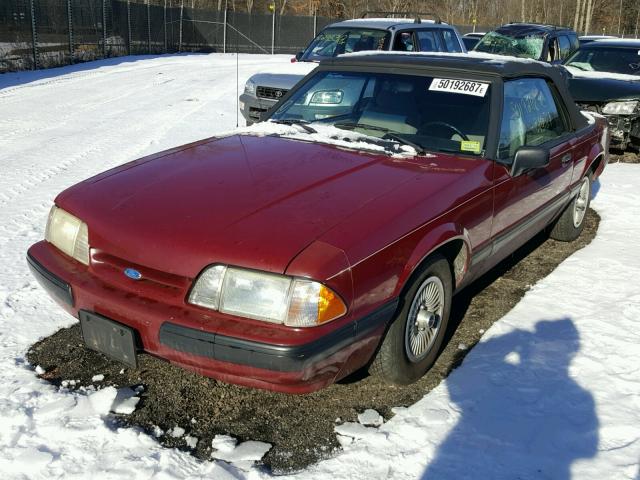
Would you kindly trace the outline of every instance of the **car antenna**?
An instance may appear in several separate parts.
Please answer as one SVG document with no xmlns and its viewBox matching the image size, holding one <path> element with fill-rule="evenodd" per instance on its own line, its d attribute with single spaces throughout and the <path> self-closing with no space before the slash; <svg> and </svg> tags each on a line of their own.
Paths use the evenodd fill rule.
<svg viewBox="0 0 640 480">
<path fill-rule="evenodd" d="M 237 31 L 235 32 L 236 40 L 236 128 L 239 128 L 239 88 L 238 84 L 239 80 L 239 45 L 238 38 L 239 36 Z"/>
</svg>

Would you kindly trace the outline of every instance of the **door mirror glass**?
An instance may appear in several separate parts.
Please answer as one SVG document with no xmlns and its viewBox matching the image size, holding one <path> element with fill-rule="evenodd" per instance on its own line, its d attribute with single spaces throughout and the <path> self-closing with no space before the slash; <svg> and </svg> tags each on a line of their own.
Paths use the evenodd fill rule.
<svg viewBox="0 0 640 480">
<path fill-rule="evenodd" d="M 301 59 L 304 53 L 304 51 L 300 51 L 295 54 L 295 58 L 298 62 Z"/>
<path fill-rule="evenodd" d="M 545 167 L 549 164 L 550 154 L 549 150 L 541 147 L 531 147 L 525 146 L 519 148 L 516 153 L 512 165 L 511 176 L 514 177 L 518 176 L 528 171 Z"/>
</svg>

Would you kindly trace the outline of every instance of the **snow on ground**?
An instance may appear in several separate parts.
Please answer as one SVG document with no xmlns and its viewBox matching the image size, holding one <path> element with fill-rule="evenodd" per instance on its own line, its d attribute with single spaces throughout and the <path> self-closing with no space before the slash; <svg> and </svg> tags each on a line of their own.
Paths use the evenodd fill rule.
<svg viewBox="0 0 640 480">
<path fill-rule="evenodd" d="M 88 176 L 143 155 L 231 129 L 235 124 L 235 57 L 215 54 L 125 58 L 53 70 L 0 75 L 0 375 L 0 470 L 3 478 L 258 478 L 267 478 L 268 474 L 249 465 L 269 449 L 269 445 L 216 438 L 217 461 L 200 462 L 185 452 L 160 447 L 155 438 L 132 428 L 117 428 L 109 411 L 134 409 L 138 392 L 108 388 L 75 392 L 54 387 L 36 377 L 35 367 L 27 364 L 24 355 L 30 343 L 74 322 L 45 295 L 29 274 L 24 257 L 27 247 L 42 238 L 48 210 L 56 193 Z M 371 411 L 358 423 L 335 427 L 346 451 L 288 478 L 348 479 L 401 478 L 581 479 L 585 478 L 634 479 L 640 474 L 640 337 L 637 326 L 640 319 L 640 165 L 610 165 L 596 188 L 595 207 L 603 219 L 594 242 L 565 261 L 551 275 L 534 286 L 511 312 L 495 324 L 448 379 L 410 408 L 395 408 L 396 416 L 378 428 L 362 425 L 380 423 Z M 272 68 L 285 69 L 290 57 L 241 55 L 239 88 L 251 74 Z"/>
</svg>

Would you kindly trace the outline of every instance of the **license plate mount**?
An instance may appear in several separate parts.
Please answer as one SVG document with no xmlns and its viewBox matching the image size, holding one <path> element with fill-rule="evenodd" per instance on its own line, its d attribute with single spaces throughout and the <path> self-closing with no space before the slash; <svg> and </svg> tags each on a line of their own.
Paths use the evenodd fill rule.
<svg viewBox="0 0 640 480">
<path fill-rule="evenodd" d="M 138 366 L 136 351 L 135 330 L 132 328 L 109 319 L 100 315 L 86 311 L 80 311 L 79 315 L 81 330 L 84 342 L 88 348 L 103 354 L 112 359 L 120 362 L 134 368 Z"/>
</svg>

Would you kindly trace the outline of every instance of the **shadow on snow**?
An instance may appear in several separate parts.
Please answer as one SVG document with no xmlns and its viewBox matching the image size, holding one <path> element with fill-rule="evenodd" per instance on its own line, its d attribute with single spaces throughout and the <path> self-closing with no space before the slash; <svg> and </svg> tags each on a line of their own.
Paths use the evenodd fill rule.
<svg viewBox="0 0 640 480">
<path fill-rule="evenodd" d="M 479 343 L 474 350 L 474 363 L 459 371 L 447 380 L 450 399 L 461 418 L 437 450 L 434 460 L 429 464 L 423 476 L 423 480 L 454 478 L 512 479 L 517 478 L 569 479 L 571 464 L 577 460 L 593 457 L 597 453 L 598 439 L 598 423 L 593 396 L 574 381 L 569 372 L 570 361 L 580 348 L 579 332 L 569 317 L 556 320 L 542 320 L 537 323 L 533 332 L 518 329 Z"/>
</svg>

